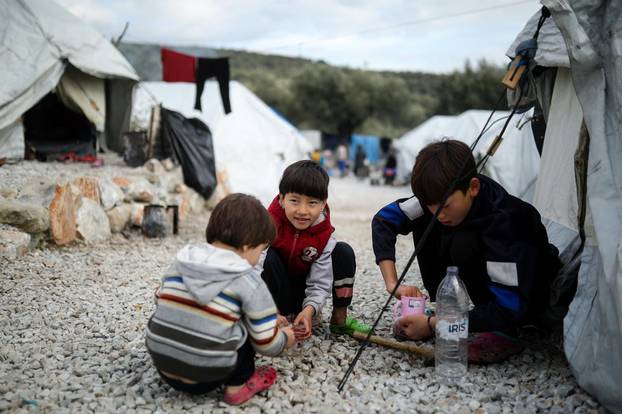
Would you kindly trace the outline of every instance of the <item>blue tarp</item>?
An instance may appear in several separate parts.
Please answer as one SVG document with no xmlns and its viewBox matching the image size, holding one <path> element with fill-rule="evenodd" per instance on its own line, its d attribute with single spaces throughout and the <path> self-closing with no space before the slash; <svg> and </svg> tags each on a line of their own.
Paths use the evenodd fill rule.
<svg viewBox="0 0 622 414">
<path fill-rule="evenodd" d="M 372 164 L 378 164 L 380 157 L 380 139 L 378 136 L 353 134 L 352 137 L 349 149 L 349 157 L 351 161 L 354 161 L 358 145 L 361 145 L 366 154 L 368 161 Z"/>
</svg>

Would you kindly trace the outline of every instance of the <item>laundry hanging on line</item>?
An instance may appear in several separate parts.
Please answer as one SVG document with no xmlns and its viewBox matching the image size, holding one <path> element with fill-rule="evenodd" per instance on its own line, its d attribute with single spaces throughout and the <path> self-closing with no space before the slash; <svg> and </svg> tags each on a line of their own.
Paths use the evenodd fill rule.
<svg viewBox="0 0 622 414">
<path fill-rule="evenodd" d="M 195 104 L 194 108 L 201 111 L 201 98 L 206 80 L 215 76 L 218 82 L 225 115 L 231 112 L 231 107 L 229 95 L 229 65 L 228 58 L 210 58 L 196 57 L 178 52 L 165 48 L 161 48 L 161 58 L 163 70 L 162 77 L 165 82 L 195 82 L 196 86 Z"/>
</svg>

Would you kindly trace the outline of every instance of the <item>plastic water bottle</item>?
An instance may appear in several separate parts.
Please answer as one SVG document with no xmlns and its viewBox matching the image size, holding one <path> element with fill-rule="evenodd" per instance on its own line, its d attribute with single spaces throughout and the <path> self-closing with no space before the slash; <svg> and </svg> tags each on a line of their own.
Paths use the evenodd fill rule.
<svg viewBox="0 0 622 414">
<path fill-rule="evenodd" d="M 447 274 L 440 284 L 436 296 L 436 316 L 435 365 L 436 373 L 441 383 L 450 384 L 458 383 L 466 375 L 468 360 L 468 319 L 469 297 L 465 287 L 458 275 L 458 268 L 453 266 L 447 268 Z"/>
</svg>

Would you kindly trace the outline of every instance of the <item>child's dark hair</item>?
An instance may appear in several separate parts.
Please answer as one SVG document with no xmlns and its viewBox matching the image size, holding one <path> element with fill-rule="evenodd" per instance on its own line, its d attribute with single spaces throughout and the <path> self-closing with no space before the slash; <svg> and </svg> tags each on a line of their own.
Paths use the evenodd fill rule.
<svg viewBox="0 0 622 414">
<path fill-rule="evenodd" d="M 238 193 L 227 196 L 218 203 L 212 212 L 206 230 L 207 243 L 220 242 L 238 249 L 247 246 L 252 248 L 265 243 L 271 243 L 276 235 L 276 229 L 271 217 L 262 204 L 254 196 Z"/>
<path fill-rule="evenodd" d="M 279 191 L 282 196 L 288 193 L 296 193 L 319 199 L 323 201 L 328 198 L 328 191 L 329 177 L 325 170 L 316 163 L 310 160 L 302 160 L 289 165 L 284 171 L 279 184 Z"/>
<path fill-rule="evenodd" d="M 411 177 L 411 188 L 414 194 L 422 204 L 427 206 L 439 204 L 453 181 L 460 176 L 454 189 L 465 193 L 469 187 L 471 178 L 476 177 L 476 166 L 474 158 L 469 147 L 461 141 L 450 139 L 443 139 L 442 141 L 429 144 L 420 151 L 416 158 Z M 466 165 L 460 173 L 460 169 L 466 160 Z"/>
</svg>

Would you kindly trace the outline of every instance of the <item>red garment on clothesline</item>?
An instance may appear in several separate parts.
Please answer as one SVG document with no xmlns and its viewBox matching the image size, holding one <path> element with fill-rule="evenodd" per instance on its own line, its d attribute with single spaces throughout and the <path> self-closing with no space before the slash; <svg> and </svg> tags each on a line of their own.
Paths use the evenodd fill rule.
<svg viewBox="0 0 622 414">
<path fill-rule="evenodd" d="M 161 58 L 163 70 L 163 81 L 168 82 L 195 82 L 196 64 L 196 57 L 177 52 L 166 48 L 161 48 Z"/>
</svg>

